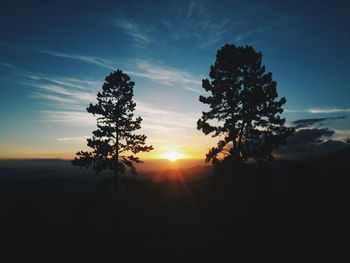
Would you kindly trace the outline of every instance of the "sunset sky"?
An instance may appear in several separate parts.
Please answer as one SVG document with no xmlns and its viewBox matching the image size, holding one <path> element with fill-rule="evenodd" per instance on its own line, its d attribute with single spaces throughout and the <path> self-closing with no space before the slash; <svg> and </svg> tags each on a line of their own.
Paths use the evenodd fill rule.
<svg viewBox="0 0 350 263">
<path fill-rule="evenodd" d="M 226 43 L 242 46 L 251 45 L 263 54 L 263 63 L 276 81 L 278 94 L 287 98 L 284 115 L 289 126 L 298 119 L 325 118 L 322 125 L 335 131 L 332 139 L 343 140 L 350 137 L 350 26 L 350 1 L 135 1 L 119 1 L 58 1 L 54 3 L 47 1 L 2 1 L 0 12 L 0 158 L 73 158 L 77 151 L 87 149 L 86 139 L 96 127 L 95 118 L 84 109 L 94 101 L 106 75 L 119 68 L 129 75 L 135 82 L 136 115 L 143 117 L 142 132 L 148 136 L 147 143 L 153 145 L 155 150 L 141 156 L 145 158 L 160 158 L 162 154 L 175 151 L 189 158 L 203 158 L 208 150 L 217 140 L 203 135 L 196 128 L 196 122 L 206 108 L 197 98 L 205 91 L 201 87 L 201 80 L 208 76 L 210 65 L 214 63 L 216 51 Z"/>
</svg>

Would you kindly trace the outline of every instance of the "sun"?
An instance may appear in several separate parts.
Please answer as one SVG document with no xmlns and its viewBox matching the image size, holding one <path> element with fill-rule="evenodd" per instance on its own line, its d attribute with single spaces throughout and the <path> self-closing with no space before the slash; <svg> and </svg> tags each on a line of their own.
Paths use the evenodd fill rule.
<svg viewBox="0 0 350 263">
<path fill-rule="evenodd" d="M 161 155 L 162 160 L 163 159 L 167 159 L 173 162 L 174 162 L 179 159 L 183 159 L 184 157 L 184 155 L 180 153 L 176 152 L 168 152 L 166 153 Z"/>
</svg>

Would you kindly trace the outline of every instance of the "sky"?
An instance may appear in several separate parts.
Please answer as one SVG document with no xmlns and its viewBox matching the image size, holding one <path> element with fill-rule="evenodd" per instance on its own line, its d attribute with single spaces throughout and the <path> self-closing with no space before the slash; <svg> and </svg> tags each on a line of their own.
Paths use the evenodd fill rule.
<svg viewBox="0 0 350 263">
<path fill-rule="evenodd" d="M 187 158 L 204 158 L 207 151 L 216 143 L 217 139 L 206 136 L 196 129 L 196 123 L 206 106 L 199 102 L 199 95 L 206 95 L 200 81 L 207 77 L 211 66 L 215 61 L 216 51 L 226 43 L 242 46 L 249 45 L 263 54 L 263 63 L 276 81 L 279 96 L 287 99 L 283 113 L 288 125 L 295 125 L 294 121 L 315 119 L 320 121 L 309 121 L 305 127 L 312 131 L 321 131 L 326 127 L 333 132 L 324 131 L 321 135 L 336 141 L 344 141 L 350 137 L 350 54 L 349 13 L 350 3 L 346 1 L 181 1 L 129 1 L 15 1 L 1 1 L 0 17 L 0 158 L 73 158 L 78 150 L 87 150 L 86 139 L 96 127 L 96 119 L 85 111 L 90 102 L 94 102 L 106 75 L 117 69 L 121 69 L 135 81 L 134 98 L 137 104 L 135 113 L 143 118 L 141 133 L 148 135 L 147 143 L 153 145 L 156 150 L 141 155 L 142 158 L 158 158 L 166 152 L 175 151 L 185 154 Z"/>
</svg>

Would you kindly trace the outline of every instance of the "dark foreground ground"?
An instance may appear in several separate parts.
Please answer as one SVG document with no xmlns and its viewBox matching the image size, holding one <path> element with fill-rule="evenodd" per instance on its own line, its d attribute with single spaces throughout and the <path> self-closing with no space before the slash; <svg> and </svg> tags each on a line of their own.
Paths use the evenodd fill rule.
<svg viewBox="0 0 350 263">
<path fill-rule="evenodd" d="M 157 182 L 135 179 L 128 179 L 120 185 L 118 194 L 113 194 L 109 179 L 100 181 L 63 178 L 20 178 L 2 177 L 0 189 L 1 211 L 1 254 L 2 262 L 87 262 L 283 262 L 350 262 L 349 241 L 350 182 L 349 178 L 350 148 L 331 155 L 301 162 L 274 162 L 268 165 L 251 165 L 237 169 L 227 169 L 215 175 L 192 180 L 182 180 L 181 173 L 176 176 L 177 180 Z"/>
</svg>

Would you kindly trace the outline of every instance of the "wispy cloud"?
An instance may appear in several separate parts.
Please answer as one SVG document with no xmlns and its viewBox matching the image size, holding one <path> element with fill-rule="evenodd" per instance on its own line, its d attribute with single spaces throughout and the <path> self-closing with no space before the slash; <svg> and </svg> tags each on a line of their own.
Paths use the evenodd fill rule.
<svg viewBox="0 0 350 263">
<path fill-rule="evenodd" d="M 88 79 L 80 79 L 68 77 L 46 75 L 44 74 L 39 74 L 23 69 L 11 64 L 0 62 L 0 65 L 4 64 L 8 67 L 15 69 L 14 73 L 21 77 L 16 79 L 16 81 L 23 85 L 34 88 L 34 90 L 29 90 L 30 98 L 41 99 L 41 102 L 55 102 L 57 108 L 73 108 L 79 106 L 81 108 L 88 103 L 95 101 L 96 93 L 97 89 L 101 86 L 102 82 Z"/>
<path fill-rule="evenodd" d="M 92 137 L 90 136 L 79 136 L 75 137 L 69 137 L 59 138 L 55 139 L 58 141 L 65 142 L 75 142 L 79 143 L 86 140 L 86 139 Z"/>
<path fill-rule="evenodd" d="M 70 59 L 79 61 L 94 65 L 103 67 L 108 69 L 113 70 L 115 69 L 114 64 L 115 66 L 115 62 L 111 60 L 97 57 L 93 56 L 89 56 L 72 54 L 61 52 L 54 51 L 46 49 L 40 49 L 36 48 L 34 49 L 30 49 L 36 52 L 53 56 L 57 57 Z"/>
<path fill-rule="evenodd" d="M 194 130 L 196 126 L 197 119 L 194 114 L 190 114 L 186 112 L 179 112 L 161 109 L 154 105 L 140 101 L 136 101 L 135 116 L 140 116 L 143 118 L 142 127 L 143 130 L 150 131 L 157 136 L 174 134 L 175 133 L 178 135 L 187 131 Z M 91 114 L 81 111 L 68 111 L 63 109 L 61 110 L 45 110 L 38 112 L 41 116 L 41 121 L 50 122 L 57 122 L 72 126 L 94 126 L 96 123 L 96 118 Z M 52 100 L 54 98 L 48 98 Z"/>
<path fill-rule="evenodd" d="M 30 73 L 25 75 L 26 79 L 20 82 L 23 84 L 35 88 L 31 93 L 32 98 L 40 99 L 42 103 L 48 101 L 56 103 L 56 108 L 60 108 L 64 109 L 69 108 L 76 108 L 78 107 L 83 108 L 83 105 L 87 105 L 90 101 L 91 102 L 95 101 L 96 93 L 98 86 L 98 82 L 94 81 L 86 80 L 79 80 L 72 78 L 61 77 L 55 76 L 50 76 L 39 74 Z"/>
<path fill-rule="evenodd" d="M 113 18 L 109 20 L 112 25 L 122 29 L 124 33 L 130 36 L 133 40 L 135 45 L 139 46 L 140 47 L 144 47 L 151 43 L 153 40 L 150 34 L 153 30 L 154 32 L 154 27 L 150 25 L 141 25 L 140 23 L 128 18 L 120 17 L 120 16 L 117 18 Z"/>
<path fill-rule="evenodd" d="M 165 44 L 173 43 L 174 39 L 178 40 L 184 38 L 191 38 L 194 46 L 205 48 L 221 42 L 225 39 L 234 37 L 234 39 L 241 40 L 245 34 L 237 35 L 239 25 L 245 24 L 247 19 L 242 15 L 246 11 L 241 8 L 239 12 L 227 14 L 222 14 L 218 15 L 212 11 L 208 5 L 202 1 L 192 1 L 172 1 L 168 7 L 169 14 L 168 13 L 155 22 L 149 19 L 146 23 L 140 19 L 126 17 L 120 14 L 108 19 L 108 23 L 120 29 L 133 40 L 133 45 L 140 47 L 147 47 L 151 44 L 161 46 Z M 177 19 L 168 19 L 169 15 L 177 17 Z M 162 34 L 162 38 L 158 37 Z"/>
<path fill-rule="evenodd" d="M 170 10 L 178 17 L 179 21 L 170 20 L 164 23 L 168 28 L 171 33 L 168 35 L 175 39 L 191 39 L 195 46 L 203 49 L 223 44 L 228 42 L 250 44 L 258 42 L 265 39 L 270 39 L 277 35 L 286 34 L 287 30 L 281 31 L 281 19 L 260 19 L 258 23 L 253 23 L 251 17 L 253 14 L 257 20 L 256 13 L 261 11 L 256 9 L 256 5 L 236 3 L 234 9 L 229 6 L 218 13 L 217 5 L 209 1 L 181 1 L 177 0 L 170 3 Z"/>
<path fill-rule="evenodd" d="M 191 38 L 195 40 L 195 46 L 202 48 L 206 48 L 227 40 L 233 38 L 240 41 L 244 36 L 238 34 L 241 25 L 246 24 L 246 10 L 242 8 L 234 10 L 228 14 L 222 13 L 219 16 L 210 6 L 210 4 L 202 1 L 196 1 L 192 0 L 186 3 L 179 1 L 173 1 L 170 5 L 171 10 L 180 18 L 176 25 L 171 20 L 168 24 L 168 27 L 172 29 L 170 34 L 174 39 L 187 38 Z"/>
<path fill-rule="evenodd" d="M 317 108 L 313 109 L 309 109 L 307 112 L 315 114 L 324 113 L 335 113 L 350 112 L 350 108 Z"/>
<path fill-rule="evenodd" d="M 136 100 L 136 113 L 140 114 L 155 115 L 159 115 L 157 114 L 163 115 L 172 114 L 173 112 L 168 110 L 160 109 L 148 103 L 143 102 L 138 100 Z"/>
<path fill-rule="evenodd" d="M 41 80 L 50 82 L 67 87 L 76 88 L 82 90 L 93 89 L 100 86 L 102 82 L 98 81 L 82 80 L 74 78 L 52 76 L 32 75 L 27 76 L 34 81 L 39 81 Z"/>
<path fill-rule="evenodd" d="M 300 110 L 288 109 L 284 110 L 284 112 L 289 113 L 303 113 L 320 114 L 337 113 L 345 113 L 350 112 L 350 108 L 310 108 L 312 109 Z"/>
<path fill-rule="evenodd" d="M 77 126 L 83 125 L 88 126 L 96 124 L 96 118 L 84 110 L 88 103 L 96 101 L 96 93 L 100 88 L 102 83 L 94 80 L 79 79 L 59 76 L 53 76 L 41 74 L 36 74 L 32 72 L 26 71 L 22 83 L 35 89 L 30 92 L 30 97 L 39 100 L 39 103 L 50 105 L 51 110 L 44 110 L 39 113 L 41 121 L 66 123 L 66 125 Z M 184 132 L 186 130 L 195 129 L 197 118 L 186 112 L 183 113 L 165 109 L 153 104 L 148 103 L 138 100 L 135 112 L 135 116 L 140 116 L 144 119 L 142 127 L 146 130 L 152 130 L 155 134 L 160 135 Z M 157 66 L 146 61 L 139 61 L 131 65 L 135 70 L 128 74 L 151 80 L 157 83 L 161 83 L 167 85 L 172 85 L 198 93 L 200 92 L 197 88 L 201 83 L 201 78 L 192 75 L 188 73 L 174 68 Z"/>
<path fill-rule="evenodd" d="M 187 13 L 187 19 L 190 19 L 191 18 L 196 5 L 196 1 L 192 0 L 190 0 L 188 4 Z"/>
<path fill-rule="evenodd" d="M 36 86 L 36 87 L 45 91 L 59 95 L 62 95 L 67 97 L 73 100 L 77 100 L 81 102 L 88 103 L 94 101 L 96 96 L 95 92 L 92 92 L 74 91 L 61 87 L 63 86 L 51 85 L 40 85 L 40 84 Z"/>
<path fill-rule="evenodd" d="M 133 76 L 141 77 L 162 84 L 177 86 L 193 92 L 199 93 L 201 92 L 195 88 L 201 86 L 201 77 L 194 76 L 187 72 L 167 66 L 159 66 L 146 60 L 139 60 L 131 62 L 124 72 Z M 32 80 L 37 81 L 46 81 L 57 84 L 62 86 L 83 89 L 99 86 L 103 83 L 101 82 L 84 80 L 80 80 L 72 78 L 48 76 L 32 73 L 29 71 L 25 71 L 25 75 Z M 31 50 L 37 52 L 46 54 L 57 57 L 61 57 L 79 61 L 114 70 L 112 61 L 110 60 L 89 56 L 85 56 L 63 53 L 55 51 L 35 48 L 28 48 Z M 0 65 L 17 69 L 17 67 L 11 64 L 0 62 Z"/>
<path fill-rule="evenodd" d="M 17 69 L 17 67 L 12 64 L 4 62 L 1 62 L 0 60 L 0 66 L 14 69 Z"/>
<path fill-rule="evenodd" d="M 292 122 L 292 123 L 295 127 L 296 128 L 300 128 L 309 127 L 316 124 L 321 125 L 326 121 L 331 120 L 342 120 L 346 118 L 346 116 L 338 116 L 338 117 L 320 118 L 302 119 L 297 120 Z"/>
<path fill-rule="evenodd" d="M 42 83 L 58 84 L 58 85 L 66 87 L 74 88 L 82 90 L 94 90 L 98 87 L 100 87 L 103 82 L 94 80 L 85 79 L 81 79 L 69 77 L 57 76 L 42 74 L 34 73 L 30 71 L 12 64 L 0 61 L 0 66 L 8 67 L 15 70 L 14 73 L 26 79 L 25 84 Z"/>
<path fill-rule="evenodd" d="M 194 76 L 188 73 L 174 68 L 166 67 L 162 67 L 152 64 L 147 61 L 140 61 L 136 63 L 136 70 L 126 72 L 135 76 L 141 77 L 167 85 L 175 85 L 173 84 L 182 85 L 187 85 L 189 84 L 199 86 L 201 85 L 201 78 Z"/>
<path fill-rule="evenodd" d="M 77 54 L 74 54 L 52 50 L 46 48 L 42 48 L 25 45 L 17 43 L 12 43 L 14 44 L 3 44 L 3 45 L 18 49 L 30 51 L 56 57 L 61 58 L 69 59 L 78 61 L 83 62 L 97 66 L 98 66 L 112 70 L 114 70 L 115 69 L 116 61 L 109 59 L 93 56 Z M 0 65 L 15 68 L 19 68 L 11 64 L 3 62 L 0 62 Z"/>
<path fill-rule="evenodd" d="M 187 86 L 183 87 L 183 89 L 191 91 L 199 94 L 203 93 L 203 91 L 199 89 L 196 88 L 186 87 Z"/>
<path fill-rule="evenodd" d="M 350 139 L 350 130 L 346 129 L 340 130 L 342 129 L 334 129 L 335 132 L 334 139 L 339 140 L 341 140 L 346 141 L 346 140 Z"/>
<path fill-rule="evenodd" d="M 304 110 L 305 111 L 301 110 L 289 109 L 284 109 L 284 113 L 296 113 L 307 112 Z"/>
<path fill-rule="evenodd" d="M 96 118 L 90 114 L 86 112 L 72 111 L 49 110 L 44 110 L 39 112 L 41 116 L 41 121 L 52 122 L 60 122 L 76 126 L 87 125 L 91 126 L 95 124 L 96 124 Z"/>
<path fill-rule="evenodd" d="M 169 134 L 186 130 L 192 130 L 196 128 L 196 123 L 197 119 L 194 114 L 189 113 L 185 112 L 180 112 L 168 110 L 160 109 L 154 105 L 140 101 L 136 101 L 137 105 L 135 109 L 135 114 L 141 116 L 144 120 L 142 127 L 145 129 L 153 130 L 152 131 L 157 134 Z"/>
<path fill-rule="evenodd" d="M 48 94 L 37 92 L 33 92 L 32 96 L 30 97 L 35 98 L 37 98 L 38 99 L 52 101 L 63 104 L 73 104 L 75 101 L 72 99 L 61 97 L 56 95 Z"/>
<path fill-rule="evenodd" d="M 228 18 L 222 18 L 212 17 L 209 15 L 205 15 L 202 19 L 198 20 L 198 21 L 195 25 L 195 30 L 198 30 L 198 32 L 207 32 L 207 36 L 206 41 L 199 41 L 198 46 L 202 48 L 205 48 L 211 46 L 220 42 L 224 40 L 230 34 L 228 33 L 232 33 L 236 25 L 232 23 L 230 19 Z"/>
</svg>

